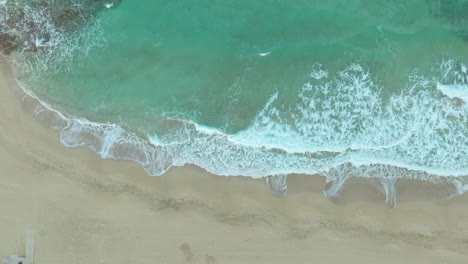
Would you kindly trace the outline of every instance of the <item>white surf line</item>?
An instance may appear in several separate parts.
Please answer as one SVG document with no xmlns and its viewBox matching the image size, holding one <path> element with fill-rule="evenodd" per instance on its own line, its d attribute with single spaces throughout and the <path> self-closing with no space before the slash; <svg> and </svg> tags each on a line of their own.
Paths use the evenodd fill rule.
<svg viewBox="0 0 468 264">
<path fill-rule="evenodd" d="M 103 5 L 107 8 L 109 8 L 113 7 L 114 3 L 110 2 L 112 3 L 106 3 Z"/>
<path fill-rule="evenodd" d="M 437 89 L 443 94 L 448 97 L 453 98 L 458 98 L 466 102 L 468 102 L 468 85 L 464 84 L 456 84 L 446 85 L 439 83 L 437 83 Z"/>
<path fill-rule="evenodd" d="M 262 53 L 258 53 L 256 54 L 263 57 L 268 55 L 272 52 L 270 50 L 269 52 Z"/>
</svg>

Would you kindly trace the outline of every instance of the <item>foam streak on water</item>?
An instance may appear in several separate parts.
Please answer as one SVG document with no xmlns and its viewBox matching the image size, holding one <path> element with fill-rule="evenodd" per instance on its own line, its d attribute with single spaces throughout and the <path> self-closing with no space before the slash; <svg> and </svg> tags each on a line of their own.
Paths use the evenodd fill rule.
<svg viewBox="0 0 468 264">
<path fill-rule="evenodd" d="M 338 11 L 334 4 L 322 3 L 324 12 L 319 12 L 306 0 L 303 5 L 323 18 L 315 20 L 301 9 L 282 5 L 253 17 L 248 6 L 241 10 L 245 19 L 223 20 L 196 3 L 190 7 L 205 15 L 189 17 L 193 22 L 174 20 L 172 24 L 175 28 L 166 32 L 163 18 L 155 28 L 141 26 L 145 20 L 132 20 L 127 31 L 107 36 L 98 19 L 84 24 L 79 31 L 67 32 L 51 22 L 53 15 L 46 9 L 25 9 L 27 18 L 43 28 L 39 33 L 50 38 L 37 37 L 35 45 L 40 48 L 36 53 L 20 52 L 17 56 L 17 68 L 23 79 L 19 80 L 26 93 L 37 99 L 32 90 L 42 93 L 48 103 L 41 102 L 34 114 L 43 119 L 54 119 L 53 127 L 61 131 L 61 142 L 68 147 L 88 147 L 104 158 L 129 160 L 141 164 L 150 175 L 161 175 L 173 166 L 195 164 L 216 175 L 233 176 L 267 177 L 267 183 L 278 197 L 287 193 L 286 176 L 295 173 L 325 175 L 328 183 L 323 193 L 328 197 L 335 197 L 351 177 L 359 177 L 378 182 L 386 196 L 386 204 L 391 207 L 396 205 L 395 186 L 399 179 L 417 179 L 431 182 L 450 181 L 460 194 L 467 189 L 468 165 L 468 67 L 459 59 L 426 60 L 424 53 L 414 57 L 420 65 L 414 66 L 406 51 L 418 52 L 419 48 L 407 34 L 424 38 L 429 27 L 441 42 L 462 47 L 459 40 L 445 32 L 446 26 L 423 15 L 416 18 L 401 6 L 386 17 L 378 6 L 361 6 L 358 0 L 349 5 L 367 15 L 344 17 L 340 23 L 328 23 L 328 13 Z M 284 24 L 264 25 L 272 32 L 263 38 L 244 24 L 253 19 L 266 19 L 276 16 L 282 8 L 291 8 L 292 20 Z M 304 36 L 304 20 L 317 24 L 333 26 L 333 30 L 316 30 L 316 37 Z M 126 14 L 118 8 L 110 8 L 110 22 L 118 22 Z M 221 1 L 209 7 L 231 15 L 233 8 Z M 190 9 L 172 2 L 164 8 L 191 13 Z M 124 1 L 128 9 L 143 14 L 148 10 Z M 267 53 L 257 53 L 261 43 L 269 47 Z M 441 49 L 438 55 L 451 54 L 451 49 Z M 420 9 L 426 5 L 422 1 L 410 7 Z M 212 18 L 224 22 L 212 28 Z M 353 54 L 344 64 L 341 54 Z M 350 23 L 355 19 L 361 19 L 364 26 Z M 112 37 L 112 41 L 107 49 L 105 36 Z M 432 71 L 419 71 L 418 67 L 427 69 L 432 64 Z M 411 68 L 401 70 L 392 63 Z M 397 19 L 400 15 L 407 19 L 403 23 Z M 185 33 L 176 35 L 177 27 Z M 212 40 L 208 44 L 202 37 Z"/>
<path fill-rule="evenodd" d="M 323 191 L 326 197 L 332 198 L 337 195 L 350 177 L 362 177 L 381 180 L 383 191 L 387 196 L 386 203 L 390 208 L 396 205 L 395 181 L 399 179 L 419 179 L 435 183 L 449 180 L 456 188 L 456 194 L 461 194 L 468 189 L 464 179 L 468 176 L 468 133 L 467 129 L 468 115 L 467 105 L 440 92 L 434 82 L 418 78 L 404 93 L 391 97 L 386 106 L 378 97 L 378 89 L 367 72 L 359 65 L 353 64 L 341 72 L 333 80 L 327 80 L 317 85 L 306 83 L 298 96 L 296 108 L 297 118 L 294 123 L 286 123 L 280 106 L 273 106 L 278 94 L 273 95 L 248 129 L 233 135 L 227 135 L 218 130 L 184 120 L 170 120 L 176 123 L 169 134 L 144 138 L 126 130 L 119 125 L 98 123 L 66 116 L 44 103 L 35 111 L 38 117 L 54 115 L 56 128 L 61 129 L 61 142 L 68 147 L 86 146 L 105 158 L 129 160 L 141 164 L 150 175 L 161 175 L 173 166 L 182 166 L 186 164 L 195 164 L 214 174 L 229 176 L 245 175 L 257 178 L 278 175 L 267 181 L 275 195 L 282 196 L 287 192 L 286 175 L 293 173 L 318 174 L 326 176 L 330 187 Z M 338 85 L 346 96 L 324 99 L 320 97 L 331 85 Z M 340 129 L 338 119 L 344 120 Z M 330 122 L 321 121 L 324 115 Z M 340 134 L 331 133 L 339 128 Z M 25 90 L 29 95 L 34 96 L 30 91 Z M 354 120 L 364 120 L 360 124 Z M 352 94 L 352 100 L 347 99 Z M 331 109 L 340 109 L 335 112 Z"/>
<path fill-rule="evenodd" d="M 430 81 L 422 80 L 411 84 L 405 93 L 391 97 L 385 106 L 380 98 L 378 89 L 370 76 L 360 65 L 354 64 L 337 74 L 336 78 L 316 84 L 306 83 L 298 96 L 294 123 L 287 123 L 284 112 L 274 104 L 277 94 L 273 95 L 249 128 L 234 135 L 227 135 L 218 130 L 196 124 L 190 121 L 179 120 L 170 133 L 161 137 L 144 139 L 114 124 L 101 124 L 81 119 L 67 118 L 67 126 L 62 129 L 61 140 L 67 147 L 87 146 L 105 158 L 128 159 L 142 164 L 150 175 L 161 175 L 172 166 L 181 166 L 187 163 L 195 164 L 219 175 L 242 175 L 256 177 L 295 173 L 325 173 L 331 180 L 351 176 L 393 178 L 404 177 L 423 177 L 431 180 L 439 176 L 468 176 L 467 128 L 468 112 L 466 104 L 461 104 L 439 92 Z M 336 97 L 322 97 L 332 86 L 340 91 Z"/>
</svg>

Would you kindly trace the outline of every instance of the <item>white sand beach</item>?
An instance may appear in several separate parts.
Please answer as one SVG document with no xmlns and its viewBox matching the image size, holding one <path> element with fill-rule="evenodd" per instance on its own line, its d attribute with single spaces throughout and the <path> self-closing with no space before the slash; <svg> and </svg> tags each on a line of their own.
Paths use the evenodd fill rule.
<svg viewBox="0 0 468 264">
<path fill-rule="evenodd" d="M 86 149 L 69 149 L 60 144 L 58 132 L 50 130 L 34 117 L 31 107 L 16 84 L 6 59 L 2 59 L 0 66 L 0 256 L 24 253 L 25 235 L 28 230 L 36 231 L 35 264 L 78 264 L 230 263 L 468 263 L 468 200 L 466 195 L 449 199 L 429 199 L 427 194 L 407 195 L 398 200 L 397 208 L 390 209 L 383 206 L 385 197 L 365 184 L 353 184 L 343 195 L 349 198 L 335 202 L 326 199 L 321 192 L 326 181 L 318 176 L 297 175 L 289 178 L 289 192 L 283 199 L 275 198 L 270 192 L 264 180 L 244 177 L 223 177 L 212 175 L 194 166 L 174 168 L 161 177 L 149 177 L 140 166 L 129 162 L 99 159 L 98 155 Z"/>
</svg>

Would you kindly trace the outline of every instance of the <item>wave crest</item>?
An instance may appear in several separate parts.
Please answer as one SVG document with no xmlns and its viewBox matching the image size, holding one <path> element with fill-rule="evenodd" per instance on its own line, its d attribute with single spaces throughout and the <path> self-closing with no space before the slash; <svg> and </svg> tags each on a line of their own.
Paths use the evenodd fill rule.
<svg viewBox="0 0 468 264">
<path fill-rule="evenodd" d="M 368 72 L 359 65 L 353 64 L 337 74 L 333 79 L 324 80 L 320 83 L 307 82 L 298 95 L 293 123 L 284 109 L 292 110 L 287 106 L 275 104 L 279 94 L 274 94 L 247 129 L 232 135 L 185 120 L 167 119 L 169 129 L 163 134 L 139 135 L 116 124 L 97 123 L 68 116 L 59 112 L 49 105 L 40 101 L 35 113 L 38 117 L 48 121 L 53 120 L 53 128 L 61 130 L 61 142 L 68 147 L 88 147 L 104 158 L 128 160 L 141 164 L 150 175 L 161 175 L 173 166 L 182 166 L 186 164 L 194 164 L 216 175 L 234 176 L 269 177 L 267 182 L 277 196 L 286 194 L 286 175 L 294 173 L 307 174 L 320 174 L 327 177 L 327 186 L 323 192 L 328 198 L 336 197 L 349 178 L 358 177 L 379 182 L 386 197 L 386 204 L 392 207 L 396 204 L 395 185 L 400 180 L 415 179 L 436 183 L 449 181 L 455 187 L 451 195 L 464 193 L 467 188 L 465 181 L 468 175 L 468 127 L 468 108 L 466 104 L 457 104 L 452 98 L 444 96 L 436 87 L 437 80 L 428 80 L 418 76 L 412 76 L 408 89 L 383 101 L 379 87 Z M 336 98 L 326 96 L 329 89 L 336 89 L 340 92 Z M 38 100 L 29 90 L 23 89 L 27 94 Z"/>
<path fill-rule="evenodd" d="M 53 128 L 61 130 L 61 142 L 68 147 L 88 147 L 104 158 L 129 160 L 141 164 L 150 175 L 161 175 L 174 165 L 195 164 L 216 175 L 261 177 L 276 176 L 278 181 L 269 180 L 270 188 L 278 188 L 277 196 L 285 194 L 286 175 L 294 173 L 309 174 L 320 174 L 326 176 L 329 187 L 324 192 L 327 197 L 336 196 L 348 179 L 354 177 L 379 180 L 383 184 L 389 206 L 395 206 L 395 184 L 397 180 L 415 178 L 432 182 L 448 179 L 456 185 L 458 194 L 467 190 L 464 180 L 468 175 L 468 105 L 463 97 L 446 87 L 465 87 L 468 82 L 467 66 L 447 60 L 438 67 L 438 79 L 430 79 L 414 74 L 400 91 L 388 96 L 384 95 L 377 79 L 364 67 L 356 63 L 352 64 L 340 71 L 332 73 L 319 64 L 314 64 L 309 81 L 305 83 L 292 104 L 280 104 L 279 93 L 273 94 L 248 128 L 235 134 L 229 134 L 185 120 L 168 120 L 170 129 L 163 133 L 137 134 L 116 124 L 99 123 L 77 118 L 61 113 L 49 105 L 39 101 L 35 114 L 45 120 L 53 120 Z M 45 28 L 52 37 L 47 40 L 36 39 L 35 45 L 49 47 L 34 53 L 18 53 L 18 69 L 29 77 L 27 82 L 21 79 L 21 84 L 27 94 L 38 100 L 28 89 L 43 73 L 66 68 L 74 62 L 73 49 L 90 49 L 105 42 L 99 24 L 95 21 L 89 23 L 85 34 L 75 32 L 65 33 L 49 24 L 51 18 L 45 10 L 34 11 L 27 9 L 27 13 Z"/>
</svg>

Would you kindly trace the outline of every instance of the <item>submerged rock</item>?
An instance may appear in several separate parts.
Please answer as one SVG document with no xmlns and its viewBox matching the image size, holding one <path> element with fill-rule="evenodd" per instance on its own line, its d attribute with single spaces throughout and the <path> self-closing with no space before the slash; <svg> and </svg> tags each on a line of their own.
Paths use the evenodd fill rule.
<svg viewBox="0 0 468 264">
<path fill-rule="evenodd" d="M 64 35 L 72 33 L 93 21 L 96 13 L 105 8 L 104 4 L 111 4 L 115 7 L 121 1 L 117 0 L 98 1 L 94 0 L 74 0 L 68 1 L 46 0 L 6 0 L 0 2 L 0 52 L 7 55 L 15 51 L 26 52 L 36 52 L 41 49 L 52 47 L 64 39 Z"/>
</svg>

